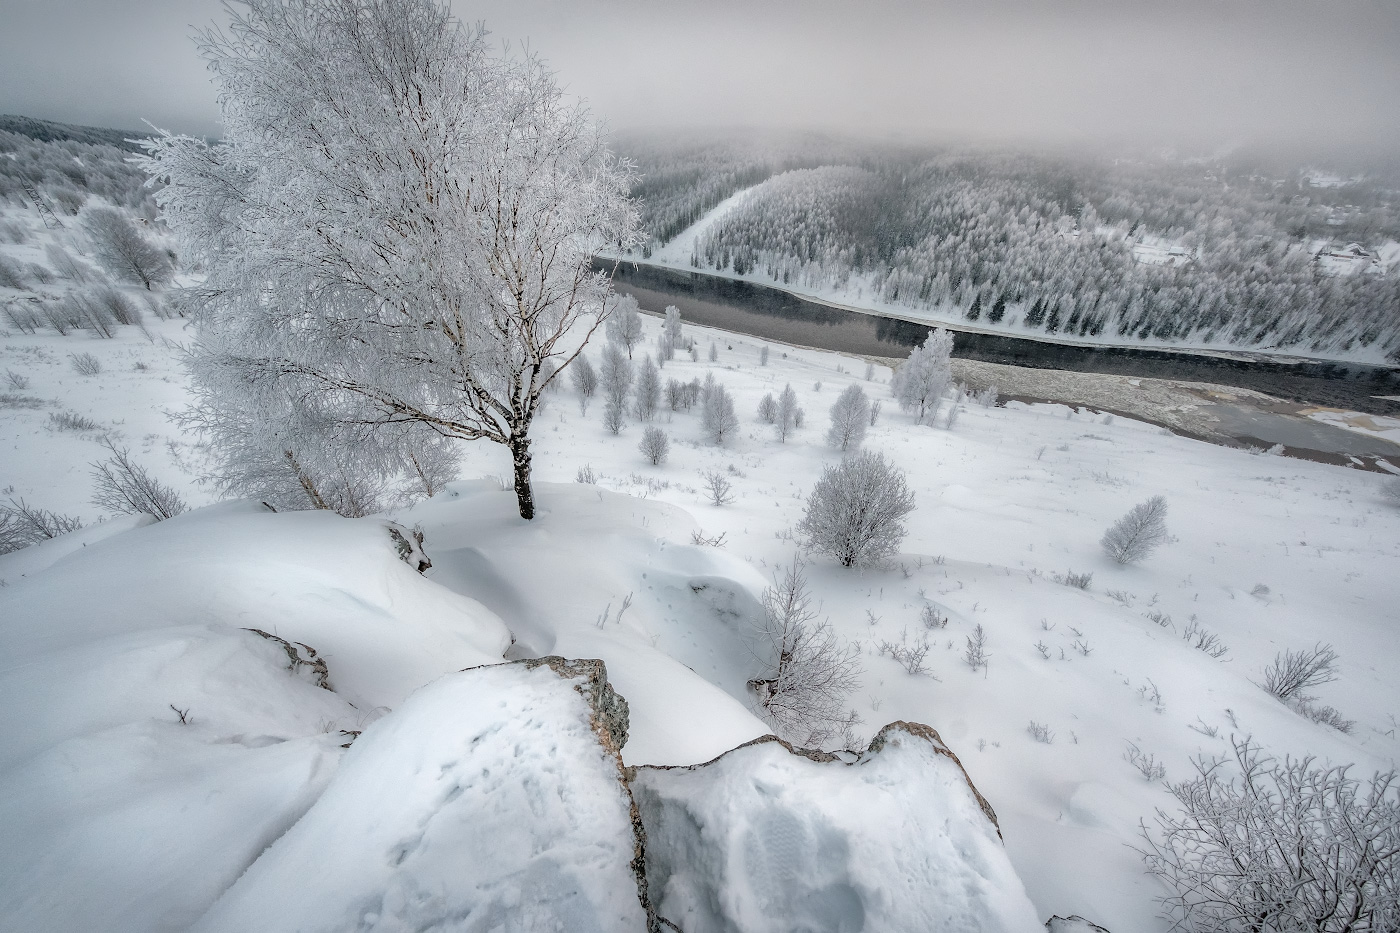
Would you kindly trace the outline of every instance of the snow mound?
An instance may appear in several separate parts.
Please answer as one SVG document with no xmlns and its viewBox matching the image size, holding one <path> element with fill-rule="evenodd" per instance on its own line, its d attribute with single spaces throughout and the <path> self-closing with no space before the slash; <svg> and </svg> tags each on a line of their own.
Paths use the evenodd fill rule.
<svg viewBox="0 0 1400 933">
<path fill-rule="evenodd" d="M 1039 931 L 1043 928 L 1002 846 L 993 812 L 933 728 L 897 721 L 881 730 L 866 753 L 849 763 L 830 754 L 795 748 L 769 735 L 700 766 L 635 769 L 632 785 L 647 833 L 647 873 L 657 913 L 688 933 L 838 933 L 867 930 Z"/>
<path fill-rule="evenodd" d="M 603 659 L 616 689 L 628 698 L 632 720 L 629 743 L 623 751 L 625 763 L 671 765 L 701 763 L 771 730 L 749 710 L 746 680 L 756 674 L 750 642 L 761 608 L 757 597 L 767 582 L 749 563 L 720 549 L 691 544 L 696 521 L 680 507 L 623 495 L 585 484 L 536 483 L 536 519 L 520 520 L 515 494 L 490 481 L 452 483 L 446 492 L 397 516 L 403 523 L 423 527 L 433 562 L 428 578 L 485 604 L 508 625 L 515 640 L 510 658 L 556 655 Z"/>
<path fill-rule="evenodd" d="M 255 859 L 305 813 L 326 786 L 352 734 L 417 688 L 454 669 L 498 660 L 510 637 L 501 622 L 480 604 L 436 586 L 403 561 L 382 520 L 349 521 L 326 513 L 273 514 L 253 503 L 227 503 L 154 524 L 140 518 L 116 519 L 0 558 L 0 705 L 8 717 L 0 762 L 0 915 L 17 930 L 170 931 L 186 930 Z"/>
<path fill-rule="evenodd" d="M 609 688 L 603 662 L 549 658 L 478 668 L 447 676 L 415 693 L 399 710 L 373 724 L 354 744 L 327 790 L 299 823 L 267 850 L 194 928 L 198 931 L 300 931 L 570 931 L 606 933 L 647 930 L 646 891 L 640 872 L 642 845 L 618 750 L 626 735 L 626 703 Z"/>
</svg>

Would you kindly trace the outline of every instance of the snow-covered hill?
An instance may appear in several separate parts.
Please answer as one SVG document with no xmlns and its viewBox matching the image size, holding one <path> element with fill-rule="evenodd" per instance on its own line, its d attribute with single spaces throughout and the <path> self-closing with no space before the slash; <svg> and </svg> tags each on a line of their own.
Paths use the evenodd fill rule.
<svg viewBox="0 0 1400 933">
<path fill-rule="evenodd" d="M 423 686 L 463 667 L 548 654 L 601 659 L 631 711 L 625 765 L 695 765 L 764 733 L 744 684 L 755 675 L 754 622 L 761 590 L 799 548 L 792 532 L 820 470 L 840 457 L 823 443 L 827 409 L 846 385 L 859 384 L 884 406 L 865 443 L 906 470 L 917 503 L 898 559 L 884 569 L 849 570 L 817 555 L 807 572 L 824 616 L 861 650 L 862 686 L 851 698 L 864 739 L 900 719 L 934 726 L 996 811 L 1006 852 L 1039 916 L 1080 914 L 1116 931 L 1165 929 L 1153 900 L 1162 892 L 1133 851 L 1139 819 L 1176 802 L 1123 757 L 1133 747 L 1156 758 L 1170 780 L 1188 777 L 1190 756 L 1226 753 L 1230 736 L 1251 735 L 1273 754 L 1312 754 L 1366 773 L 1397 764 L 1400 511 L 1383 499 L 1377 475 L 1201 444 L 1134 421 L 1052 405 L 964 406 L 952 428 L 917 425 L 888 398 L 889 370 L 835 354 L 773 346 L 765 366 L 756 341 L 685 325 L 702 353 L 665 364 L 662 379 L 716 377 L 735 398 L 743 429 L 727 447 L 705 442 L 697 413 L 664 413 L 656 423 L 672 437 L 670 460 L 654 468 L 639 454 L 636 422 L 615 436 L 569 391 L 560 389 L 534 427 L 540 515 L 532 524 L 516 518 L 505 451 L 483 444 L 467 447 L 462 483 L 386 517 L 425 530 L 426 580 L 396 557 L 383 519 L 346 520 L 320 513 L 269 514 L 252 503 L 224 504 L 149 526 L 127 517 L 95 522 L 88 463 L 106 455 L 98 439 L 111 435 L 194 505 L 209 504 L 198 441 L 167 419 L 184 392 L 174 351 L 182 321 L 147 318 L 147 328 L 119 327 L 112 338 L 9 330 L 0 344 L 0 367 L 26 382 L 0 402 L 0 497 L 84 518 L 87 529 L 0 558 L 0 701 L 11 714 L 0 761 L 0 912 L 31 929 L 181 929 L 201 914 L 263 850 L 307 813 L 381 723 L 390 749 L 389 725 Z M 1349 735 L 1307 720 L 1253 683 L 1276 652 L 1322 641 L 1336 647 L 1342 678 L 1319 692 L 1355 724 Z M 1113 565 L 1097 546 L 1102 531 L 1137 501 L 1164 494 L 1173 541 L 1138 567 Z M 791 383 L 807 422 L 785 445 L 755 415 L 760 398 Z M 707 470 L 729 478 L 735 501 L 713 506 L 701 487 Z M 962 658 L 977 625 L 986 633 L 991 664 L 974 670 Z M 923 672 L 910 673 L 887 649 L 928 643 Z M 75 373 L 69 356 L 89 352 L 102 364 L 94 376 Z M 301 641 L 325 662 L 333 692 L 321 688 Z M 1070 572 L 1093 574 L 1085 590 L 1057 582 Z M 90 419 L 91 427 L 65 428 L 64 412 Z M 574 482 L 586 465 L 598 483 Z"/>
</svg>

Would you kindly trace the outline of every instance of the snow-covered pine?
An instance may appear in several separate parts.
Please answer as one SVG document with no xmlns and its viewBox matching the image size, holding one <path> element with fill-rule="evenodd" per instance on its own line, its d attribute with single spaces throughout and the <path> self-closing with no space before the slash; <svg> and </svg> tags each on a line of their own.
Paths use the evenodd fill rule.
<svg viewBox="0 0 1400 933">
<path fill-rule="evenodd" d="M 907 485 L 904 473 L 878 452 L 863 451 L 825 469 L 808 497 L 806 512 L 797 529 L 815 549 L 829 554 L 844 566 L 868 566 L 896 554 L 905 534 L 904 517 L 914 509 L 914 498 Z"/>
<path fill-rule="evenodd" d="M 845 452 L 859 447 L 871 422 L 871 408 L 869 400 L 862 389 L 853 383 L 844 390 L 830 409 L 831 424 L 827 434 L 827 444 L 839 450 Z"/>
<path fill-rule="evenodd" d="M 290 398 L 317 397 L 321 414 L 346 414 L 364 435 L 409 424 L 462 440 L 487 439 L 510 448 L 520 515 L 534 516 L 529 432 L 544 388 L 543 362 L 553 357 L 562 372 L 582 349 L 576 338 L 596 331 L 617 303 L 607 276 L 592 269 L 589 258 L 602 245 L 636 243 L 637 214 L 626 196 L 631 170 L 611 157 L 583 107 L 564 98 L 552 73 L 536 58 L 493 53 L 481 28 L 464 27 L 438 0 L 249 1 L 226 30 L 200 33 L 200 49 L 218 78 L 224 136 L 218 144 L 166 133 L 148 142 L 141 164 L 153 179 L 168 182 L 156 196 L 184 251 L 206 265 L 209 278 L 189 296 L 203 372 L 226 367 L 236 380 L 279 383 Z M 262 412 L 251 410 L 243 423 L 265 432 Z"/>
<path fill-rule="evenodd" d="M 1106 553 L 1118 564 L 1130 564 L 1143 559 L 1168 539 L 1165 521 L 1167 506 L 1165 498 L 1159 494 L 1135 506 L 1104 533 L 1101 544 Z"/>
<path fill-rule="evenodd" d="M 891 391 L 903 410 L 915 413 L 916 421 L 922 424 L 936 412 L 939 400 L 952 380 L 951 365 L 952 335 L 942 327 L 931 331 L 922 344 L 914 349 L 906 360 L 898 366 L 891 380 Z"/>
</svg>

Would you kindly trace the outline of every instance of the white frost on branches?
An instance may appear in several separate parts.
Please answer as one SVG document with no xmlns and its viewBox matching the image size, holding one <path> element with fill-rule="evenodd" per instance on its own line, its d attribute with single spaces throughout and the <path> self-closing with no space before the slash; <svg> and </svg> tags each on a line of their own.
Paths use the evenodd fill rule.
<svg viewBox="0 0 1400 933">
<path fill-rule="evenodd" d="M 831 424 L 827 434 L 827 444 L 841 451 L 848 451 L 859 447 L 872 420 L 870 402 L 864 392 L 858 385 L 852 384 L 845 389 L 830 410 Z"/>
<path fill-rule="evenodd" d="M 897 553 L 906 531 L 902 520 L 914 507 L 914 498 L 906 483 L 904 473 L 878 453 L 864 451 L 826 468 L 809 495 L 806 514 L 797 527 L 814 548 L 829 554 L 845 566 L 864 566 L 876 563 Z"/>
<path fill-rule="evenodd" d="M 1135 506 L 1110 528 L 1106 532 L 1101 540 L 1101 544 L 1106 553 L 1118 564 L 1130 564 L 1143 559 L 1168 539 L 1165 518 L 1167 507 L 1165 498 L 1159 495 Z"/>
<path fill-rule="evenodd" d="M 929 333 L 922 345 L 916 348 L 906 360 L 898 366 L 891 380 L 891 391 L 903 410 L 914 412 L 917 423 L 924 423 L 936 413 L 939 400 L 952 381 L 951 356 L 953 345 L 952 335 L 946 329 L 938 328 Z"/>
<path fill-rule="evenodd" d="M 861 672 L 857 647 L 838 638 L 828 621 L 817 619 L 800 560 L 796 556 L 791 564 L 774 577 L 774 584 L 762 593 L 763 613 L 756 650 L 763 665 L 763 675 L 748 682 L 759 704 L 762 715 L 783 739 L 808 747 L 821 747 L 836 743 L 850 746 L 856 715 L 846 706 L 848 696 L 858 686 Z"/>
<path fill-rule="evenodd" d="M 553 75 L 535 58 L 492 53 L 482 29 L 464 27 L 436 0 L 246 0 L 226 30 L 202 32 L 198 45 L 219 82 L 224 138 L 217 144 L 166 134 L 148 142 L 143 168 L 166 185 L 156 195 L 184 250 L 210 271 L 193 296 L 195 379 L 205 381 L 198 420 L 232 420 L 258 433 L 267 432 L 268 416 L 258 408 L 236 413 L 211 396 L 223 385 L 244 384 L 239 403 L 277 396 L 287 437 L 300 437 L 299 420 L 332 419 L 333 428 L 317 436 L 340 445 L 352 466 L 361 454 L 345 448 L 368 441 L 375 455 L 391 456 L 411 433 L 501 443 L 511 450 L 521 516 L 532 517 L 530 428 L 548 380 L 563 371 L 617 303 L 608 277 L 590 266 L 595 250 L 636 243 L 637 214 L 626 196 L 632 170 L 610 156 L 584 108 L 564 98 Z"/>
</svg>

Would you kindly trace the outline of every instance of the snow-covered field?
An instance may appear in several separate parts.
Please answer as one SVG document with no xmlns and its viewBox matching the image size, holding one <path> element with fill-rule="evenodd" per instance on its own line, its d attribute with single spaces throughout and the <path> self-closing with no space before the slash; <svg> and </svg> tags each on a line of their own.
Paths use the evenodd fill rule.
<svg viewBox="0 0 1400 933">
<path fill-rule="evenodd" d="M 866 740 L 885 723 L 907 719 L 936 727 L 996 810 L 1008 853 L 1041 917 L 1079 913 L 1115 931 L 1164 930 L 1153 900 L 1161 893 L 1133 850 L 1139 819 L 1175 801 L 1123 758 L 1130 745 L 1157 757 L 1170 780 L 1188 777 L 1191 755 L 1227 752 L 1229 737 L 1251 735 L 1273 754 L 1313 755 L 1367 774 L 1400 761 L 1400 642 L 1400 511 L 1383 499 L 1375 474 L 1210 446 L 1144 424 L 1056 405 L 965 406 L 952 429 L 917 425 L 888 398 L 889 371 L 835 354 L 774 346 L 764 367 L 757 341 L 686 325 L 702 361 L 677 356 L 661 373 L 685 381 L 711 373 L 734 395 L 743 429 L 725 448 L 704 442 L 697 413 L 662 414 L 672 455 L 655 468 L 638 453 L 639 424 L 608 434 L 596 400 L 584 416 L 571 389 L 558 391 L 534 429 L 540 516 L 531 524 L 517 518 L 506 452 L 483 443 L 467 447 L 460 484 L 391 517 L 426 530 L 430 586 L 391 556 L 383 563 L 382 522 L 311 514 L 269 515 L 252 505 L 225 505 L 146 528 L 124 518 L 0 558 L 0 697 L 11 716 L 0 767 L 0 912 L 75 929 L 150 917 L 149 899 L 167 898 L 160 929 L 188 923 L 317 798 L 340 761 L 340 730 L 361 730 L 442 673 L 500 658 L 556 654 L 604 659 L 613 685 L 632 705 L 627 764 L 695 764 L 764 733 L 743 684 L 756 675 L 752 630 L 762 588 L 799 547 L 792 532 L 820 470 L 840 457 L 823 443 L 827 409 L 851 382 L 885 403 L 865 442 L 906 470 L 917 501 L 899 558 L 885 569 L 851 570 L 814 555 L 808 574 L 823 615 L 862 649 L 862 686 L 851 699 Z M 0 413 L 4 495 L 94 521 L 87 464 L 106 455 L 97 440 L 106 431 L 196 506 L 212 502 L 197 441 L 168 420 L 185 391 L 173 344 L 184 338 L 180 321 L 149 321 L 150 340 L 126 326 L 112 340 L 9 333 L 0 344 L 0 367 L 30 381 Z M 1334 644 L 1343 676 L 1320 693 L 1355 724 L 1350 736 L 1304 719 L 1251 682 L 1279 650 Z M 1136 502 L 1164 494 L 1173 541 L 1138 567 L 1113 565 L 1098 548 L 1103 529 Z M 239 630 L 254 627 L 319 649 L 337 692 L 266 674 L 283 649 Z M 807 414 L 806 426 L 784 445 L 754 416 L 760 398 L 790 382 Z M 927 672 L 911 675 L 879 647 L 928 639 Z M 707 470 L 720 470 L 733 482 L 734 502 L 715 507 L 700 488 Z M 973 671 L 962 655 L 976 625 L 987 633 L 990 665 Z M 166 871 L 168 891 L 132 893 L 150 858 Z M 89 352 L 103 363 L 99 375 L 75 374 L 68 354 Z M 87 416 L 98 427 L 65 431 L 49 417 L 63 411 Z M 1069 571 L 1094 575 L 1084 591 L 1055 581 Z M 1219 658 L 1192 646 L 1205 634 L 1229 649 Z M 574 482 L 584 465 L 598 473 L 596 486 Z M 193 725 L 182 731 L 171 707 L 188 711 Z M 121 905 L 100 922 L 102 897 Z M 660 323 L 647 317 L 647 349 Z M 946 624 L 926 628 L 927 607 Z"/>
</svg>

